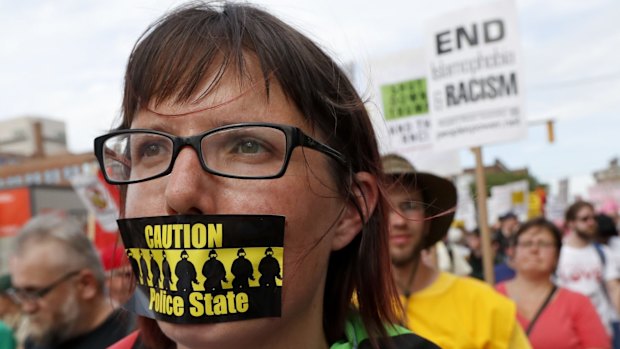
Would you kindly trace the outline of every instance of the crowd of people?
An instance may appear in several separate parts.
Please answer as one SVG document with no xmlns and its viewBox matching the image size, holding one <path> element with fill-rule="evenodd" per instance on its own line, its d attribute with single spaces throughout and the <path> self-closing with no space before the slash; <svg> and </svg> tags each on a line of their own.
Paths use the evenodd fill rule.
<svg viewBox="0 0 620 349">
<path fill-rule="evenodd" d="M 450 180 L 418 170 L 404 157 L 394 154 L 380 155 L 372 124 L 361 98 L 337 63 L 307 37 L 262 9 L 239 3 L 192 3 L 172 11 L 150 26 L 136 43 L 127 64 L 121 121 L 117 128 L 95 140 L 95 153 L 107 182 L 121 186 L 121 241 L 98 252 L 77 221 L 59 214 L 36 216 L 21 229 L 10 259 L 10 274 L 0 277 L 0 347 L 9 349 L 100 348 L 166 349 L 219 348 L 534 348 L 617 349 L 620 302 L 620 257 L 617 217 L 602 217 L 589 202 L 578 201 L 568 208 L 562 228 L 539 216 L 523 223 L 510 211 L 501 216 L 493 240 L 497 285 L 484 283 L 480 230 L 467 231 L 453 223 L 458 191 Z M 226 267 L 226 256 L 246 259 L 249 270 L 241 287 Z M 450 228 L 463 229 L 461 242 L 446 239 Z M 267 268 L 275 271 L 266 283 Z M 181 263 L 190 271 L 177 272 Z"/>
</svg>

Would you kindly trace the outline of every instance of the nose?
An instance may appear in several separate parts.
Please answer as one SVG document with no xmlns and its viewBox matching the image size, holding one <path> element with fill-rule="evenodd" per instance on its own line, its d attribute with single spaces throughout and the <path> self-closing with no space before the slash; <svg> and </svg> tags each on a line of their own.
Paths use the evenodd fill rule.
<svg viewBox="0 0 620 349">
<path fill-rule="evenodd" d="M 389 218 L 389 223 L 390 227 L 400 227 L 404 226 L 407 220 L 407 219 L 402 213 L 395 209 L 390 209 Z"/>
<path fill-rule="evenodd" d="M 165 197 L 168 214 L 201 214 L 215 211 L 213 191 L 216 186 L 214 181 L 215 177 L 202 169 L 198 155 L 194 149 L 187 147 L 180 151 L 175 161 L 173 169 L 167 180 L 165 191 Z"/>
<path fill-rule="evenodd" d="M 22 300 L 20 304 L 21 308 L 24 313 L 29 314 L 35 313 L 38 308 L 38 305 L 36 300 Z"/>
</svg>

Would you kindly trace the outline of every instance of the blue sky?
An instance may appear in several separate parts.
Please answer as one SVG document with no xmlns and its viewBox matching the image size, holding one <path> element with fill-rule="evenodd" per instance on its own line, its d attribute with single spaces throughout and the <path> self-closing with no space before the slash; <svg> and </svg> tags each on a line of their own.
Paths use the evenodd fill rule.
<svg viewBox="0 0 620 349">
<path fill-rule="evenodd" d="M 620 0 L 517 0 L 525 66 L 526 108 L 529 120 L 556 119 L 556 143 L 548 144 L 544 125 L 530 127 L 528 137 L 522 141 L 487 146 L 483 149 L 485 162 L 500 158 L 510 167 L 529 167 L 532 174 L 553 185 L 561 177 L 572 177 L 573 192 L 583 191 L 588 184 L 593 171 L 606 167 L 610 159 L 620 155 L 617 141 L 620 130 Z M 93 137 L 110 129 L 118 115 L 124 65 L 134 42 L 147 25 L 166 11 L 182 2 L 176 1 L 117 0 L 99 1 L 66 0 L 46 1 L 18 1 L 0 0 L 0 31 L 3 35 L 0 48 L 0 120 L 26 115 L 44 116 L 64 120 L 67 124 L 70 149 L 75 152 L 90 151 Z M 342 62 L 355 61 L 366 64 L 375 57 L 422 46 L 426 21 L 443 13 L 490 2 L 485 0 L 451 1 L 387 0 L 380 2 L 344 0 L 336 1 L 320 0 L 264 1 L 257 2 L 315 39 Z M 472 167 L 475 159 L 469 151 L 462 151 L 459 157 L 463 166 Z"/>
</svg>

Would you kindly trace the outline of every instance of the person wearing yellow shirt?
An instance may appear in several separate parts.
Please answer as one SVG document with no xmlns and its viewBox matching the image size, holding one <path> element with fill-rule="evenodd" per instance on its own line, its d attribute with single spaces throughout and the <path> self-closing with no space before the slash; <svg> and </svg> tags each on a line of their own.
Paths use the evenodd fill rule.
<svg viewBox="0 0 620 349">
<path fill-rule="evenodd" d="M 457 276 L 441 271 L 429 261 L 428 254 L 433 252 L 432 247 L 446 235 L 453 219 L 457 200 L 456 187 L 448 180 L 429 173 L 417 172 L 408 160 L 398 155 L 392 154 L 383 157 L 383 165 L 386 176 L 386 189 L 391 211 L 389 217 L 390 228 L 389 247 L 394 277 L 404 309 L 403 323 L 417 334 L 428 339 L 444 349 L 526 349 L 531 348 L 526 336 L 516 320 L 516 306 L 512 301 L 496 292 L 492 287 L 472 278 Z"/>
</svg>

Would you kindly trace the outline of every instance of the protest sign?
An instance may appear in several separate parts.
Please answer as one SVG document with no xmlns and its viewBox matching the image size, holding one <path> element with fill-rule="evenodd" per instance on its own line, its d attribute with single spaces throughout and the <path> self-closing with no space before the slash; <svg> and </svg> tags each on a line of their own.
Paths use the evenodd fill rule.
<svg viewBox="0 0 620 349">
<path fill-rule="evenodd" d="M 450 149 L 479 146 L 490 143 L 513 140 L 524 137 L 526 132 L 526 123 L 524 115 L 524 91 L 521 67 L 521 58 L 516 9 L 513 1 L 502 1 L 481 7 L 458 11 L 437 18 L 428 24 L 426 53 L 427 63 L 427 82 L 433 146 L 437 149 Z"/>
</svg>

